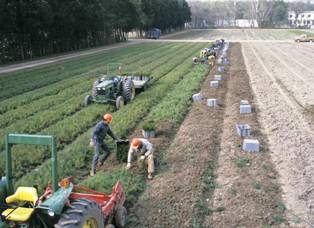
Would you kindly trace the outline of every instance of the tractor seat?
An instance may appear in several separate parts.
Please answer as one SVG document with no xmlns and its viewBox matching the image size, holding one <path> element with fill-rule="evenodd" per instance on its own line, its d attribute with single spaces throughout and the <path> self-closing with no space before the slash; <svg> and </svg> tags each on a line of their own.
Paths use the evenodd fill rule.
<svg viewBox="0 0 314 228">
<path fill-rule="evenodd" d="M 6 203 L 11 204 L 9 203 L 20 202 L 28 202 L 32 204 L 34 206 L 38 200 L 38 196 L 37 191 L 35 188 L 31 187 L 18 187 L 14 195 L 8 196 L 6 199 Z M 2 214 L 2 215 L 6 220 L 13 221 L 17 221 L 24 222 L 28 220 L 34 212 L 34 208 L 16 207 L 18 208 L 13 208 L 5 210 Z"/>
</svg>

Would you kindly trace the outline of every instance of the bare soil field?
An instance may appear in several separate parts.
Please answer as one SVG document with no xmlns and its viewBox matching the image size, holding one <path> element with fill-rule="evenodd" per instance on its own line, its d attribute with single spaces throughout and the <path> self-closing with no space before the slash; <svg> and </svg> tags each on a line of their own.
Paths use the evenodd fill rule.
<svg viewBox="0 0 314 228">
<path fill-rule="evenodd" d="M 310 44 L 275 44 L 271 45 L 267 44 L 243 44 L 242 49 L 245 58 L 245 62 L 250 77 L 251 83 L 259 110 L 259 119 L 263 129 L 264 134 L 268 137 L 271 154 L 272 159 L 279 174 L 279 178 L 283 191 L 283 199 L 288 209 L 287 215 L 292 216 L 296 215 L 301 218 L 304 226 L 312 227 L 314 220 L 313 214 L 314 200 L 314 159 L 313 155 L 314 149 L 313 118 L 314 115 L 313 110 L 314 99 L 313 80 L 313 46 Z"/>
<path fill-rule="evenodd" d="M 186 33 L 179 32 L 181 33 L 176 33 L 172 35 L 167 35 L 164 39 L 171 39 L 178 40 L 182 39 L 199 40 L 214 40 L 218 39 L 223 38 L 227 40 L 236 42 L 237 41 L 259 41 L 268 40 L 272 41 L 285 40 L 292 40 L 296 35 L 293 30 L 287 29 L 195 29 L 187 31 Z"/>
</svg>

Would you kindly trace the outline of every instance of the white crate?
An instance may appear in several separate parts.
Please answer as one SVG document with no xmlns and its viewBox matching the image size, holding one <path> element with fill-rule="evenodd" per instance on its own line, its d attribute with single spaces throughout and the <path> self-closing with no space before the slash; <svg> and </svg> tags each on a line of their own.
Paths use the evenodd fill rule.
<svg viewBox="0 0 314 228">
<path fill-rule="evenodd" d="M 194 102 L 201 101 L 203 98 L 201 94 L 199 93 L 195 94 L 192 96 L 192 98 Z"/>
<path fill-rule="evenodd" d="M 231 62 L 226 58 L 224 58 L 222 63 L 223 65 L 227 65 Z"/>
<path fill-rule="evenodd" d="M 236 127 L 238 135 L 242 137 L 250 136 L 251 131 L 251 127 L 247 124 L 236 124 Z"/>
<path fill-rule="evenodd" d="M 222 58 L 218 58 L 220 59 L 217 59 L 216 63 L 217 61 L 217 64 L 222 64 L 223 63 L 223 59 Z"/>
<path fill-rule="evenodd" d="M 210 107 L 214 107 L 218 106 L 218 100 L 216 99 L 207 99 L 207 105 Z"/>
<path fill-rule="evenodd" d="M 251 111 L 251 105 L 240 105 L 240 114 L 246 114 L 251 113 L 252 109 Z"/>
<path fill-rule="evenodd" d="M 214 75 L 214 80 L 218 81 L 222 80 L 222 75 Z"/>
<path fill-rule="evenodd" d="M 249 101 L 247 100 L 241 100 L 240 103 L 240 105 L 249 105 Z"/>
<path fill-rule="evenodd" d="M 260 150 L 260 144 L 258 140 L 250 139 L 244 139 L 243 141 L 242 150 L 248 152 L 259 152 Z"/>
<path fill-rule="evenodd" d="M 219 86 L 219 81 L 210 81 L 210 87 L 214 88 L 218 88 Z"/>
<path fill-rule="evenodd" d="M 223 73 L 225 69 L 223 68 L 225 67 L 219 66 L 217 70 L 219 71 L 217 72 Z"/>
</svg>

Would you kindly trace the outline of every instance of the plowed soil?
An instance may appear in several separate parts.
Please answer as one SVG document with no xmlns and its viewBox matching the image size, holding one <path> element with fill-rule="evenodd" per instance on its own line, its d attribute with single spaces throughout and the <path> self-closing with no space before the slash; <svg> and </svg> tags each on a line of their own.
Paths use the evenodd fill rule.
<svg viewBox="0 0 314 228">
<path fill-rule="evenodd" d="M 206 220 L 205 227 L 210 224 L 214 227 L 257 227 L 281 225 L 282 226 L 288 224 L 285 217 L 285 209 L 281 197 L 281 189 L 277 179 L 277 174 L 273 166 L 268 146 L 267 137 L 262 133 L 258 118 L 259 109 L 255 101 L 250 85 L 250 81 L 245 66 L 243 57 L 240 49 L 240 44 L 236 44 L 231 53 L 231 63 L 228 86 L 228 92 L 225 103 L 226 103 L 225 115 L 221 140 L 221 148 L 218 161 L 216 173 L 217 178 L 216 183 L 216 187 L 212 201 L 212 208 L 224 208 L 224 211 L 207 216 Z M 251 128 L 251 136 L 245 138 L 258 139 L 261 145 L 261 149 L 259 153 L 249 153 L 242 151 L 241 146 L 243 138 L 239 137 L 234 124 L 241 123 L 249 124 Z M 240 114 L 239 109 L 239 104 L 240 100 L 248 100 L 253 108 L 252 114 Z"/>
<path fill-rule="evenodd" d="M 189 30 L 185 32 L 176 33 L 163 37 L 163 39 L 173 39 L 178 40 L 182 39 L 199 40 L 214 40 L 218 39 L 223 38 L 229 41 L 255 41 L 253 42 L 267 40 L 272 41 L 285 40 L 289 40 L 293 41 L 293 38 L 297 35 L 286 29 L 192 29 L 194 30 Z"/>
<path fill-rule="evenodd" d="M 245 57 L 245 61 L 259 108 L 260 122 L 268 137 L 271 154 L 272 159 L 279 174 L 281 184 L 283 191 L 283 199 L 287 207 L 287 214 L 291 217 L 298 217 L 302 223 L 301 227 L 313 227 L 314 221 L 313 213 L 314 203 L 314 192 L 313 188 L 314 182 L 314 156 L 313 158 L 314 146 L 313 119 L 314 114 L 313 110 L 314 98 L 313 88 L 314 84 L 313 79 L 313 45 L 309 44 L 284 44 L 277 46 L 273 46 L 258 44 L 243 44 L 243 53 Z"/>
</svg>

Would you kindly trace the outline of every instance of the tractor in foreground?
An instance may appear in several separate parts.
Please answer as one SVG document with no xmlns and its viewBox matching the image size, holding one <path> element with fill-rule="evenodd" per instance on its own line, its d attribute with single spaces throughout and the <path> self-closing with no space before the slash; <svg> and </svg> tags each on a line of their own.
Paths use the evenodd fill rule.
<svg viewBox="0 0 314 228">
<path fill-rule="evenodd" d="M 114 104 L 117 110 L 134 99 L 137 92 L 141 91 L 146 89 L 148 83 L 152 78 L 148 76 L 130 76 L 122 74 L 122 63 L 112 63 L 107 65 L 107 74 L 96 80 L 93 85 L 92 90 L 92 95 L 87 95 L 84 100 L 84 105 L 87 106 L 93 102 L 100 103 L 109 103 Z"/>
<path fill-rule="evenodd" d="M 1 178 L 0 183 L 0 213 L 1 217 L 0 224 L 0 228 L 14 227 L 19 228 L 47 228 L 52 227 L 59 228 L 63 227 L 68 228 L 80 227 L 84 228 L 125 227 L 127 212 L 124 206 L 125 199 L 122 184 L 118 181 L 112 189 L 112 193 L 108 195 L 104 193 L 95 191 L 83 186 L 74 184 L 71 177 L 63 179 L 58 184 L 57 179 L 57 156 L 54 136 L 14 134 L 8 134 L 6 137 L 6 149 L 5 153 L 6 163 L 6 177 Z M 36 188 L 32 186 L 18 186 L 14 193 L 14 188 L 12 170 L 11 147 L 16 144 L 45 145 L 51 147 L 52 155 L 51 160 L 52 164 L 51 168 L 52 176 L 51 182 L 40 197 Z"/>
</svg>

